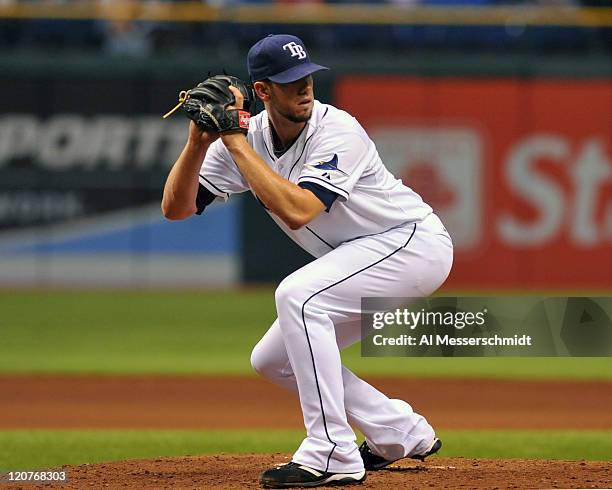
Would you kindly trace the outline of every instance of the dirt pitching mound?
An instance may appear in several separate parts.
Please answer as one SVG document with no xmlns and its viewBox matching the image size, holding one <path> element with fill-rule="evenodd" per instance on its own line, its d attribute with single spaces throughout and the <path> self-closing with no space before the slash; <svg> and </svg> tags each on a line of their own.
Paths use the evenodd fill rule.
<svg viewBox="0 0 612 490">
<path fill-rule="evenodd" d="M 450 489 L 462 488 L 513 489 L 556 488 L 608 488 L 612 482 L 612 464 L 608 462 L 531 460 L 500 460 L 433 457 L 423 464 L 409 460 L 403 460 L 382 471 L 370 472 L 365 483 L 360 488 L 373 488 L 378 489 L 401 488 L 419 489 L 423 488 Z M 109 463 L 64 467 L 71 480 L 66 485 L 38 486 L 26 485 L 23 490 L 34 488 L 73 489 L 95 488 L 144 489 L 222 489 L 259 488 L 258 475 L 266 468 L 289 461 L 289 455 L 277 454 L 260 455 L 223 455 L 123 461 Z"/>
</svg>

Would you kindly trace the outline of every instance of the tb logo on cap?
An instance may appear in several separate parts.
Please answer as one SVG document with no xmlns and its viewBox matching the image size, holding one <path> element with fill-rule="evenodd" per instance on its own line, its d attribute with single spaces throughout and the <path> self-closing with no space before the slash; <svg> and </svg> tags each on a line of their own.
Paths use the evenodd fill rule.
<svg viewBox="0 0 612 490">
<path fill-rule="evenodd" d="M 303 59 L 307 57 L 307 55 L 303 47 L 300 45 L 292 41 L 282 46 L 284 51 L 285 50 L 289 49 L 292 57 L 298 57 L 298 59 Z"/>
</svg>

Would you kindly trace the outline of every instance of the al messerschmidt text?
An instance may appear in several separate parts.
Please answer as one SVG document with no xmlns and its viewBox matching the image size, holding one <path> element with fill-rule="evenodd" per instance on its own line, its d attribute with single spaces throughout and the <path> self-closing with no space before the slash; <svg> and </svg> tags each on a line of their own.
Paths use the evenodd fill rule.
<svg viewBox="0 0 612 490">
<path fill-rule="evenodd" d="M 430 346 L 434 345 L 455 346 L 532 346 L 531 337 L 527 335 L 508 337 L 502 337 L 498 335 L 494 335 L 490 337 L 462 337 L 458 338 L 448 335 L 441 335 L 425 334 L 421 335 L 419 340 L 416 336 L 404 334 L 396 337 L 388 337 L 378 334 L 373 337 L 373 343 L 377 346 L 407 346 L 426 345 Z"/>
</svg>

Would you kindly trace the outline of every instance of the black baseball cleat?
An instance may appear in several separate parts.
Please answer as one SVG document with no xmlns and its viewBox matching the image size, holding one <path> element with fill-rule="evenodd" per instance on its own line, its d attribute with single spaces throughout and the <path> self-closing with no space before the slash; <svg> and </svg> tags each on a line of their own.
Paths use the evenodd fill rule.
<svg viewBox="0 0 612 490">
<path fill-rule="evenodd" d="M 364 441 L 359 449 L 366 470 L 371 471 L 379 470 L 403 458 L 399 458 L 395 460 L 387 460 L 380 456 L 373 454 L 366 441 Z M 435 437 L 429 449 L 422 453 L 409 456 L 412 459 L 424 461 L 426 457 L 430 456 L 438 452 L 442 446 L 441 440 Z"/>
<path fill-rule="evenodd" d="M 364 481 L 366 477 L 365 470 L 355 473 L 327 473 L 293 462 L 292 462 L 267 470 L 262 473 L 260 480 L 261 485 L 265 488 L 311 487 L 330 485 L 349 485 L 358 484 Z"/>
</svg>

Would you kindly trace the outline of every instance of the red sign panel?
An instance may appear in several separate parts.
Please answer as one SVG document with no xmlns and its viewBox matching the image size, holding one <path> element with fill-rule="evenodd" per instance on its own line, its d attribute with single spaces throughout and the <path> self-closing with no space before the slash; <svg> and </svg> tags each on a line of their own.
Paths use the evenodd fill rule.
<svg viewBox="0 0 612 490">
<path fill-rule="evenodd" d="M 373 138 L 386 165 L 431 204 L 450 230 L 455 243 L 455 262 L 447 286 L 451 288 L 513 288 L 524 289 L 559 288 L 612 288 L 612 81 L 482 79 L 358 77 L 343 79 L 337 86 L 336 103 L 357 118 Z"/>
</svg>

